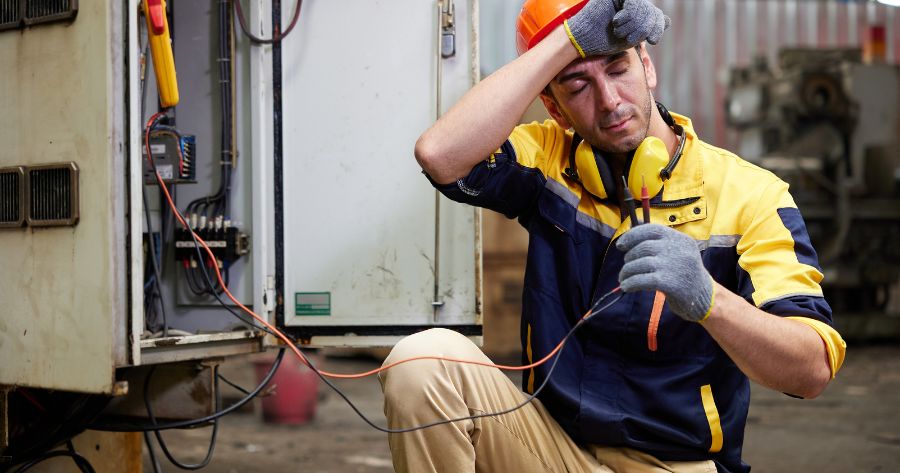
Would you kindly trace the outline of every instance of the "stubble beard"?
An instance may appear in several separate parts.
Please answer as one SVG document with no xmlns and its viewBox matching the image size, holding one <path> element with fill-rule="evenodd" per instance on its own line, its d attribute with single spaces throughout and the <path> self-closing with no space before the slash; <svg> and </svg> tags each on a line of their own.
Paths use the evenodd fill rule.
<svg viewBox="0 0 900 473">
<path fill-rule="evenodd" d="M 651 120 L 652 108 L 652 95 L 646 75 L 646 71 L 644 71 L 645 78 L 646 96 L 643 106 L 644 112 L 643 117 L 645 121 L 643 128 L 640 132 L 634 135 L 627 137 L 616 143 L 612 143 L 608 141 L 598 137 L 592 133 L 588 133 L 582 134 L 588 142 L 601 151 L 605 153 L 614 154 L 630 154 L 635 150 L 648 135 Z M 629 116 L 627 113 L 617 111 L 604 118 L 604 122 L 597 125 L 598 127 L 607 126 L 615 123 Z M 631 114 L 635 118 L 641 118 L 636 114 Z"/>
</svg>

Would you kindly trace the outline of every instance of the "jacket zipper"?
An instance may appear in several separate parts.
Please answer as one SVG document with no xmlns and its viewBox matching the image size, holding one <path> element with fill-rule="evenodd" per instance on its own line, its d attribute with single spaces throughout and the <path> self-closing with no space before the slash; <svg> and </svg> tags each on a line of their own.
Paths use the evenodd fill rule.
<svg viewBox="0 0 900 473">
<path fill-rule="evenodd" d="M 653 208 L 674 208 L 683 206 L 691 204 L 699 200 L 701 197 L 694 197 L 690 198 L 679 199 L 672 201 L 666 201 L 655 203 L 651 202 L 650 205 Z"/>
</svg>

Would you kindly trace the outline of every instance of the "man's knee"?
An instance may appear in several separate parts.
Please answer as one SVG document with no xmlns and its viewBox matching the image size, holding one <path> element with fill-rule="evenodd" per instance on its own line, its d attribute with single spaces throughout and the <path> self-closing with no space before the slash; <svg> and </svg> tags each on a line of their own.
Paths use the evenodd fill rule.
<svg viewBox="0 0 900 473">
<path fill-rule="evenodd" d="M 434 328 L 410 335 L 400 340 L 391 351 L 384 363 L 386 365 L 400 360 L 423 356 L 459 357 L 474 354 L 480 354 L 480 350 L 467 338 L 461 334 L 452 330 L 441 328 Z"/>
<path fill-rule="evenodd" d="M 452 330 L 437 328 L 417 333 L 404 338 L 397 343 L 385 360 L 383 367 L 409 358 L 424 357 L 444 357 L 469 360 L 487 361 L 486 357 L 468 338 Z M 438 359 L 420 359 L 400 363 L 382 372 L 379 376 L 387 401 L 408 398 L 422 392 L 425 386 L 432 385 L 439 379 L 448 376 L 447 366 L 457 369 L 456 363 L 447 364 Z"/>
</svg>

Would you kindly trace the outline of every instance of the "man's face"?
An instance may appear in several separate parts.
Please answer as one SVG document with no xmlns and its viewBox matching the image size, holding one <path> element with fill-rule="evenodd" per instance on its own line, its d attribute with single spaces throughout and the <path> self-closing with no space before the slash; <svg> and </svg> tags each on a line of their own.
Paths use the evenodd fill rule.
<svg viewBox="0 0 900 473">
<path fill-rule="evenodd" d="M 592 57 L 573 62 L 560 72 L 550 84 L 552 98 L 542 93 L 542 98 L 552 116 L 564 127 L 571 127 L 588 142 L 602 151 L 609 153 L 625 153 L 633 151 L 648 134 L 653 100 L 650 89 L 656 85 L 655 70 L 643 47 L 640 54 L 633 47 L 625 51 L 607 56 Z"/>
</svg>

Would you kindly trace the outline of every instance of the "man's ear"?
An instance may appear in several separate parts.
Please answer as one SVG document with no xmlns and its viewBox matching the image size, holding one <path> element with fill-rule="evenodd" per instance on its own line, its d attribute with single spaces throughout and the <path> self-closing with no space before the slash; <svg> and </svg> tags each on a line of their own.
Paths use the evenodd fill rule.
<svg viewBox="0 0 900 473">
<path fill-rule="evenodd" d="M 549 114 L 563 129 L 567 129 L 571 128 L 571 124 L 563 115 L 560 110 L 558 105 L 553 97 L 545 92 L 542 92 L 539 96 Z"/>
</svg>

